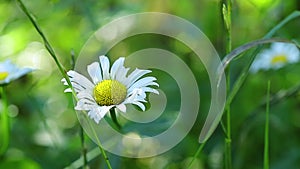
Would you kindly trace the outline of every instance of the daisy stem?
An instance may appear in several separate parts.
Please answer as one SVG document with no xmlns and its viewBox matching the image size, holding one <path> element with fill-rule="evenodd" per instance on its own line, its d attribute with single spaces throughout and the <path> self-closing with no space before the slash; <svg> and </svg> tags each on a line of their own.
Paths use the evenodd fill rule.
<svg viewBox="0 0 300 169">
<path fill-rule="evenodd" d="M 264 169 L 269 169 L 269 109 L 270 105 L 269 107 L 270 101 L 270 83 L 271 83 L 269 79 L 267 89 L 267 94 L 266 111 L 265 127 L 265 131 L 264 146 Z"/>
<path fill-rule="evenodd" d="M 113 107 L 111 110 L 110 108 L 110 113 L 112 120 L 120 131 L 121 127 L 121 126 L 118 121 L 116 115 L 115 109 Z"/>
<path fill-rule="evenodd" d="M 90 124 L 89 120 L 87 120 L 89 125 L 90 126 L 95 137 L 100 151 L 101 152 L 106 163 L 109 169 L 112 169 L 110 162 L 108 158 L 104 149 L 103 148 L 101 143 L 95 130 L 93 126 L 91 125 L 93 124 Z"/>
<path fill-rule="evenodd" d="M 6 151 L 8 147 L 9 143 L 10 131 L 10 126 L 8 114 L 8 105 L 7 96 L 5 90 L 5 86 L 1 86 L 3 87 L 0 87 L 2 100 L 2 104 L 3 110 L 1 114 L 1 124 L 2 132 L 1 130 L 2 136 L 1 135 L 2 141 L 2 143 L 0 149 L 0 155 L 3 155 Z"/>
</svg>

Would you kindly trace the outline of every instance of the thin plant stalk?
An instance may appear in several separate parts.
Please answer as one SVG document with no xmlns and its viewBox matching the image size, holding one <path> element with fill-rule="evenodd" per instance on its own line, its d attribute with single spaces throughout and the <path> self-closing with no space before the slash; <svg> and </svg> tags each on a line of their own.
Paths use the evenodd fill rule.
<svg viewBox="0 0 300 169">
<path fill-rule="evenodd" d="M 95 130 L 93 126 L 89 123 L 90 126 L 94 135 L 95 135 L 96 139 L 97 142 L 101 152 L 106 163 L 109 169 L 112 169 L 110 162 L 106 154 L 104 148 L 103 150 L 102 145 L 99 139 Z"/>
<path fill-rule="evenodd" d="M 244 83 L 248 74 L 248 71 L 251 65 L 251 64 L 255 57 L 258 52 L 261 48 L 257 48 L 251 55 L 252 58 L 251 59 L 242 71 L 241 75 L 238 77 L 234 84 L 232 89 L 227 98 L 226 104 L 225 108 L 228 104 L 229 106 L 233 100 L 241 87 Z M 279 23 L 266 34 L 263 38 L 263 39 L 267 39 L 272 37 L 275 33 L 290 21 L 296 18 L 300 17 L 300 11 L 294 11 Z M 226 60 L 229 58 L 225 58 Z M 245 49 L 244 51 L 246 51 Z M 227 64 L 229 64 L 228 62 Z"/>
<path fill-rule="evenodd" d="M 258 49 L 254 51 L 251 56 L 252 56 L 251 61 L 245 67 L 241 74 L 238 78 L 233 86 L 232 90 L 230 92 L 226 102 L 225 110 L 228 110 L 228 107 L 230 107 L 230 105 L 235 96 L 238 92 L 242 85 L 245 81 L 248 74 L 248 71 L 251 65 L 251 64 L 255 57 L 254 57 L 258 52 L 261 48 L 256 48 Z M 277 31 L 290 21 L 296 18 L 300 17 L 300 11 L 295 11 L 292 13 L 283 20 L 268 32 L 263 38 L 264 39 L 266 39 L 272 37 L 276 32 Z M 226 17 L 223 19 L 226 21 L 225 19 L 230 20 L 230 18 L 226 18 Z M 229 8 L 228 6 L 226 10 L 230 11 Z M 224 13 L 224 7 L 223 9 L 223 15 Z M 230 7 L 231 9 L 231 5 L 229 2 Z M 230 0 L 226 0 L 229 1 L 230 3 Z M 228 131 L 224 131 L 227 132 L 228 134 Z M 229 44 L 231 43 L 226 43 Z M 224 58 L 227 59 L 229 58 Z M 228 128 L 226 129 L 228 130 Z"/>
<path fill-rule="evenodd" d="M 17 3 L 19 6 L 29 19 L 33 25 L 34 27 L 41 37 L 43 39 L 44 45 L 49 54 L 50 54 L 62 75 L 66 80 L 69 86 L 72 87 L 72 85 L 64 67 L 63 66 L 59 61 L 58 58 L 55 53 L 54 50 L 50 44 L 48 40 L 41 29 L 32 13 L 28 10 L 21 0 L 17 0 Z M 73 96 L 76 96 L 76 94 L 73 89 L 72 92 Z"/>
<path fill-rule="evenodd" d="M 197 150 L 190 163 L 189 164 L 187 169 L 191 169 L 192 165 L 197 157 L 200 153 L 204 147 L 206 143 L 205 141 L 204 143 L 200 144 Z"/>
<path fill-rule="evenodd" d="M 268 43 L 276 41 L 285 41 L 287 40 L 273 39 L 267 39 L 270 38 L 280 29 L 286 24 L 290 21 L 296 18 L 300 17 L 300 11 L 294 11 L 279 23 L 266 34 L 263 38 L 263 39 L 259 40 L 256 42 L 252 42 L 244 46 L 232 51 L 228 54 L 226 56 L 222 61 L 222 66 L 225 68 L 230 64 L 232 60 L 242 53 L 246 52 L 248 50 L 253 47 L 257 46 L 261 44 Z M 255 51 L 251 53 L 251 59 L 241 72 L 242 72 L 233 85 L 229 94 L 226 101 L 225 110 L 232 102 L 241 87 L 244 83 L 248 74 L 248 71 L 251 65 L 251 64 L 255 57 L 254 57 L 258 52 L 261 48 L 259 46 Z M 281 93 L 277 95 L 276 95 L 271 99 L 271 103 L 274 103 L 280 100 L 284 97 L 289 97 L 300 91 L 300 84 L 293 88 L 288 91 L 285 92 L 283 97 Z M 221 122 L 221 126 L 226 136 L 227 130 L 226 132 L 226 127 L 222 121 Z M 224 5 L 223 8 L 224 10 Z"/>
<path fill-rule="evenodd" d="M 10 138 L 10 125 L 8 113 L 8 104 L 7 97 L 5 89 L 5 86 L 1 86 L 0 89 L 2 100 L 2 104 L 3 110 L 1 114 L 1 124 L 2 132 L 1 130 L 2 136 L 2 144 L 0 148 L 0 155 L 3 155 L 6 151 L 8 147 Z"/>
<path fill-rule="evenodd" d="M 266 110 L 265 124 L 265 128 L 264 145 L 264 169 L 269 169 L 269 113 L 270 109 L 269 111 L 270 105 L 270 81 L 268 81 L 267 92 Z"/>
<path fill-rule="evenodd" d="M 113 122 L 116 126 L 119 131 L 121 128 L 121 126 L 118 121 L 116 115 L 116 113 L 114 108 L 113 108 L 111 109 L 110 110 L 110 114 Z"/>
<path fill-rule="evenodd" d="M 83 162 L 83 167 L 84 169 L 88 169 L 88 165 L 87 154 L 87 150 L 85 146 L 85 142 L 84 131 L 81 125 L 80 126 L 80 139 L 82 152 Z"/>
<path fill-rule="evenodd" d="M 91 150 L 87 152 L 87 160 L 88 162 L 95 159 L 95 158 L 99 156 L 101 152 L 100 152 L 98 148 L 96 148 L 98 147 L 94 148 Z M 82 161 L 82 157 L 79 158 L 71 163 L 70 165 L 65 167 L 64 169 L 77 169 L 83 167 Z"/>
<path fill-rule="evenodd" d="M 109 169 L 112 169 L 108 156 L 106 154 L 105 150 L 104 150 L 101 142 L 94 128 L 90 122 L 90 120 L 88 119 L 86 119 L 87 122 L 89 127 L 91 128 L 93 133 L 91 133 L 95 136 L 97 144 L 99 149 L 102 154 L 106 164 Z M 87 116 L 87 112 L 83 111 L 85 119 Z M 87 157 L 83 157 L 86 158 L 85 160 L 84 158 L 84 163 L 86 160 L 87 162 Z M 77 96 L 76 98 L 75 98 L 77 102 L 78 100 Z"/>
<path fill-rule="evenodd" d="M 47 50 L 54 60 L 58 68 L 62 75 L 66 80 L 69 86 L 72 90 L 72 93 L 77 102 L 78 100 L 78 99 L 75 92 L 73 88 L 70 80 L 67 74 L 65 69 L 61 63 L 59 61 L 52 47 L 41 29 L 36 21 L 36 20 L 26 7 L 21 0 L 17 0 L 19 6 L 29 19 L 39 34 L 42 38 L 43 39 L 46 50 Z M 109 169 L 112 169 L 111 166 L 110 162 L 104 150 L 100 141 L 97 136 L 97 134 L 94 129 L 92 125 L 90 124 L 89 120 L 87 120 L 89 125 L 92 129 L 94 134 L 97 139 L 98 146 L 102 154 Z"/>
<path fill-rule="evenodd" d="M 231 32 L 232 34 L 231 25 L 231 18 L 232 4 L 231 0 L 226 0 L 226 5 L 224 4 L 222 9 L 223 17 L 225 25 L 226 31 L 226 53 L 228 54 L 231 52 L 232 48 L 232 43 Z M 230 105 L 228 105 L 225 110 L 226 112 L 226 129 L 225 148 L 225 167 L 226 169 L 230 169 L 232 168 L 231 150 L 231 120 Z M 227 70 L 226 74 L 227 78 L 227 92 L 231 91 L 230 90 L 231 83 L 230 82 L 230 67 L 228 67 Z"/>
<path fill-rule="evenodd" d="M 83 167 L 84 169 L 88 169 L 89 168 L 88 166 L 87 153 L 87 149 L 85 145 L 85 137 L 83 128 L 80 124 L 79 127 L 79 132 L 81 145 L 83 161 Z M 71 60 L 70 58 L 72 69 L 74 69 L 75 65 L 75 55 L 74 50 L 71 50 Z"/>
<path fill-rule="evenodd" d="M 300 83 L 299 83 L 285 91 L 281 91 L 276 94 L 272 96 L 270 95 L 269 99 L 267 101 L 267 97 L 258 107 L 258 109 L 262 108 L 263 106 L 265 109 L 268 102 L 269 106 L 270 106 L 279 102 L 282 100 L 287 99 L 296 95 L 300 90 Z M 194 162 L 199 155 L 202 151 L 206 142 L 200 144 L 195 154 L 187 169 L 191 169 L 191 167 Z M 88 152 L 87 153 L 87 161 L 90 161 L 96 158 L 101 152 L 97 151 L 96 152 L 96 148 Z M 82 157 L 75 161 L 70 165 L 67 167 L 65 168 L 71 169 L 75 168 L 79 168 L 83 166 L 81 162 L 82 161 Z M 226 128 L 223 122 L 221 120 L 221 123 L 222 131 L 226 132 Z M 257 115 L 254 113 L 252 113 L 251 117 Z M 259 110 L 257 110 L 253 112 L 259 112 Z M 244 123 L 247 123 L 247 119 L 246 122 Z M 241 131 L 243 130 L 242 128 Z"/>
</svg>

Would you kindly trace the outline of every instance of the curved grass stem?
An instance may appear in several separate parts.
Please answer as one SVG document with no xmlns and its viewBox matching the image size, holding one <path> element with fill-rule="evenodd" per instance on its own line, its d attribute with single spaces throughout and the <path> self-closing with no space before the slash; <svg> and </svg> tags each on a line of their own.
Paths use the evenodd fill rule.
<svg viewBox="0 0 300 169">
<path fill-rule="evenodd" d="M 234 50 L 223 59 L 222 63 L 225 63 L 225 66 L 229 64 L 230 64 L 230 62 L 240 54 L 245 52 L 249 49 L 253 47 L 257 46 L 261 44 L 275 42 L 275 41 L 279 41 L 279 39 L 268 39 L 270 38 L 280 29 L 286 24 L 290 21 L 296 18 L 300 17 L 300 11 L 294 11 L 279 23 L 266 34 L 261 40 L 252 42 L 253 43 L 246 44 L 246 45 L 235 50 Z M 248 74 L 248 71 L 251 65 L 251 64 L 259 50 L 262 48 L 258 47 L 257 49 L 250 54 L 251 59 L 241 72 L 242 72 L 235 82 L 228 96 L 225 107 L 231 104 L 231 103 L 235 97 L 241 87 L 244 83 Z"/>
<path fill-rule="evenodd" d="M 204 147 L 206 142 L 205 142 L 201 144 L 200 144 L 198 148 L 191 161 L 189 164 L 187 169 L 190 169 L 191 168 L 193 163 L 194 163 L 195 160 L 198 156 Z"/>
<path fill-rule="evenodd" d="M 59 61 L 58 58 L 55 53 L 54 50 L 50 44 L 48 40 L 38 24 L 35 18 L 32 13 L 28 10 L 21 0 L 17 0 L 17 3 L 19 6 L 29 19 L 33 25 L 34 27 L 41 37 L 43 39 L 44 45 L 49 54 L 50 54 L 62 75 L 66 80 L 69 86 L 72 88 L 72 85 L 64 67 L 63 66 Z M 73 89 L 72 92 L 73 96 L 76 96 L 76 94 Z"/>
<path fill-rule="evenodd" d="M 77 102 L 78 100 L 78 99 L 74 90 L 71 83 L 70 79 L 67 74 L 65 69 L 61 63 L 59 62 L 58 58 L 55 53 L 54 50 L 50 44 L 48 40 L 40 27 L 36 21 L 36 20 L 32 14 L 26 7 L 21 0 L 17 0 L 17 3 L 19 6 L 29 19 L 33 25 L 36 30 L 39 34 L 43 40 L 46 50 L 47 50 L 55 62 L 55 63 L 57 66 L 62 75 L 66 80 L 69 86 L 72 90 L 73 97 L 74 97 Z M 95 131 L 91 124 L 90 125 L 93 131 L 96 136 L 98 144 L 98 146 L 104 158 L 109 169 L 111 169 L 110 161 L 109 161 L 103 148 L 101 145 L 100 140 L 99 140 Z"/>
<path fill-rule="evenodd" d="M 251 56 L 250 62 L 246 65 L 242 72 L 235 82 L 230 92 L 226 102 L 225 109 L 227 113 L 227 126 L 225 133 L 227 133 L 227 140 L 225 140 L 225 156 L 229 157 L 230 155 L 228 149 L 232 147 L 228 145 L 231 144 L 231 139 L 228 139 L 228 136 L 230 136 L 230 127 L 228 124 L 230 125 L 230 121 L 228 119 L 230 119 L 230 107 L 231 103 L 235 97 L 241 87 L 244 83 L 248 74 L 248 71 L 250 67 L 252 62 L 255 58 L 256 55 L 261 48 L 262 47 L 258 47 L 250 56 Z M 300 11 L 295 11 L 288 16 L 283 20 L 267 33 L 259 43 L 269 43 L 275 40 L 273 39 L 268 40 L 268 38 L 270 38 L 280 29 L 286 24 L 290 21 L 298 17 L 300 17 Z M 222 61 L 223 65 L 220 66 L 225 66 L 229 65 L 230 61 L 237 56 L 241 53 L 242 53 L 251 48 L 258 45 L 258 43 L 256 42 L 252 44 L 249 44 L 248 49 L 243 49 L 238 52 L 239 54 L 235 53 L 239 50 L 235 50 L 229 53 L 228 46 L 231 42 L 227 42 L 227 51 L 228 55 Z M 225 167 L 226 169 L 230 169 L 231 167 L 231 159 L 225 158 L 228 163 L 225 163 Z M 228 15 L 231 5 L 230 0 L 226 1 L 229 2 L 229 6 L 227 6 L 227 15 Z M 231 18 L 229 16 L 225 17 L 224 14 L 224 7 L 223 10 L 223 14 L 225 22 L 225 21 Z M 227 29 L 229 28 L 228 24 L 228 20 L 226 25 Z M 230 35 L 230 31 L 228 29 L 227 31 L 229 36 Z M 228 41 L 231 39 L 230 38 L 226 40 Z M 230 55 L 235 55 L 234 57 Z"/>
</svg>

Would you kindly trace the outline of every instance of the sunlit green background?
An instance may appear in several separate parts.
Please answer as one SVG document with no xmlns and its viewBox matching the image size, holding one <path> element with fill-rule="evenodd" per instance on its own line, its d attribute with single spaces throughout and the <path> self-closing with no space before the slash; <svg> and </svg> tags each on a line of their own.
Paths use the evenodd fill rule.
<svg viewBox="0 0 300 169">
<path fill-rule="evenodd" d="M 51 57 L 44 48 L 42 40 L 25 15 L 13 0 L 0 0 L 0 62 L 9 59 L 20 66 L 35 68 L 34 72 L 12 83 L 7 87 L 11 125 L 11 134 L 9 148 L 5 154 L 0 157 L 0 169 L 36 169 L 43 168 L 48 169 L 68 167 L 75 161 L 81 157 L 80 128 L 74 111 L 71 95 L 62 93 L 65 88 L 60 81 L 62 77 Z M 86 41 L 97 29 L 116 18 L 130 14 L 153 11 L 158 12 L 163 12 L 179 16 L 191 22 L 202 30 L 210 40 L 218 52 L 221 58 L 225 55 L 225 44 L 226 40 L 221 11 L 221 0 L 155 0 L 149 1 L 127 0 L 104 0 L 100 1 L 92 0 L 81 1 L 77 0 L 24 0 L 25 5 L 33 12 L 39 24 L 51 43 L 61 62 L 68 70 L 72 68 L 72 54 L 76 58 Z M 232 112 L 232 147 L 233 169 L 260 169 L 263 165 L 264 127 L 264 107 L 260 107 L 260 103 L 264 101 L 266 94 L 267 80 L 271 79 L 271 93 L 274 94 L 294 86 L 300 82 L 300 62 L 283 68 L 277 71 L 271 70 L 254 74 L 250 74 L 231 106 Z M 166 49 L 173 52 L 182 58 L 191 68 L 198 82 L 201 100 L 198 119 L 192 130 L 182 142 L 171 150 L 163 154 L 152 158 L 138 159 L 124 158 L 108 153 L 110 159 L 114 168 L 126 169 L 131 168 L 170 169 L 186 168 L 198 147 L 198 138 L 210 104 L 210 85 L 205 69 L 202 64 L 193 62 L 196 57 L 186 46 L 170 38 L 153 35 L 142 35 L 127 39 L 115 47 L 109 54 L 113 58 L 128 55 L 134 51 L 145 48 L 152 47 Z M 270 165 L 272 169 L 297 169 L 300 165 L 300 100 L 299 93 L 288 98 L 284 98 L 271 106 L 270 125 Z M 232 19 L 232 39 L 234 48 L 250 41 L 262 38 L 267 32 L 293 11 L 300 9 L 300 0 L 233 0 Z M 224 133 L 219 126 L 194 163 L 193 169 L 224 169 Z M 178 89 L 174 81 L 166 75 L 161 75 L 158 79 L 160 84 L 167 90 L 175 95 L 169 96 L 169 114 L 178 108 Z M 275 36 L 300 42 L 300 18 L 290 22 L 282 29 L 277 32 Z M 248 60 L 245 56 L 234 62 L 231 67 L 231 80 L 233 83 Z M 101 155 L 94 158 L 89 162 L 90 168 L 106 168 L 105 164 Z M 88 151 L 92 150 L 96 145 L 86 137 L 86 145 Z M 160 123 L 150 126 L 155 131 L 159 131 Z"/>
</svg>

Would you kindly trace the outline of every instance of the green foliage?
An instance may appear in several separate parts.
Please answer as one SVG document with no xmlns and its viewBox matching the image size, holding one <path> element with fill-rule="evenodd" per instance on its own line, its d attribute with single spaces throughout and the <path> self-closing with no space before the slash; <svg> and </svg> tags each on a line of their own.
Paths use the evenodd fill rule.
<svg viewBox="0 0 300 169">
<path fill-rule="evenodd" d="M 9 116 L 10 120 L 10 140 L 8 149 L 0 158 L 0 168 L 11 169 L 68 168 L 77 168 L 83 166 L 80 127 L 73 106 L 73 100 L 70 94 L 63 94 L 64 88 L 60 81 L 63 77 L 59 71 L 54 61 L 44 47 L 43 41 L 15 1 L 1 0 L 0 5 L 0 61 L 9 59 L 21 66 L 29 66 L 38 70 L 6 86 Z M 269 160 L 270 168 L 278 169 L 285 168 L 295 168 L 299 166 L 300 154 L 300 139 L 299 135 L 300 125 L 299 102 L 300 62 L 277 70 L 261 71 L 255 74 L 249 74 L 230 103 L 231 112 L 232 168 L 252 169 L 263 167 L 265 119 L 266 89 L 267 80 L 271 80 L 269 123 Z M 170 13 L 189 20 L 203 31 L 213 44 L 222 58 L 226 55 L 226 43 L 225 29 L 222 18 L 222 11 L 227 14 L 229 10 L 218 0 L 193 0 L 189 1 L 171 0 L 138 1 L 106 0 L 101 1 L 43 0 L 24 1 L 25 5 L 33 12 L 39 25 L 44 32 L 58 57 L 59 62 L 68 70 L 72 68 L 71 56 L 73 51 L 76 58 L 84 44 L 93 32 L 110 21 L 118 17 L 139 12 L 152 11 Z M 159 169 L 168 168 L 172 169 L 187 168 L 192 160 L 194 161 L 190 168 L 201 169 L 219 169 L 224 168 L 224 134 L 222 128 L 218 128 L 200 152 L 196 153 L 198 146 L 198 137 L 210 105 L 210 86 L 208 76 L 202 63 L 198 62 L 195 54 L 185 45 L 168 37 L 147 34 L 129 38 L 116 45 L 108 54 L 114 59 L 120 56 L 126 56 L 135 51 L 146 48 L 154 47 L 168 50 L 174 52 L 189 66 L 196 77 L 201 97 L 201 102 L 197 122 L 184 140 L 172 150 L 152 158 L 136 159 L 125 158 L 107 153 L 113 168 L 125 169 L 130 168 L 154 168 Z M 287 1 L 281 0 L 270 1 L 248 0 L 235 0 L 232 5 L 231 21 L 232 41 L 232 50 L 252 40 L 260 39 L 292 12 L 300 8 L 300 3 L 296 0 Z M 174 80 L 168 75 L 154 70 L 153 73 L 162 85 L 163 90 L 168 94 L 168 106 L 167 113 L 158 120 L 148 125 L 141 126 L 129 123 L 126 130 L 133 130 L 141 132 L 147 130 L 154 135 L 166 129 L 176 118 L 176 111 L 180 104 L 179 89 Z M 100 152 L 89 138 L 85 136 L 85 146 L 87 150 L 88 165 L 92 168 L 105 168 L 106 164 Z M 276 32 L 273 36 L 281 38 L 300 42 L 299 27 L 299 18 L 291 21 Z M 249 63 L 256 52 L 250 51 L 249 57 L 241 57 L 230 64 L 230 79 L 233 85 L 239 78 L 240 73 Z M 228 17 L 225 21 L 229 28 Z M 269 46 L 265 45 L 261 49 Z"/>
</svg>

